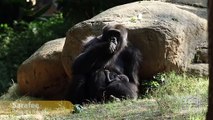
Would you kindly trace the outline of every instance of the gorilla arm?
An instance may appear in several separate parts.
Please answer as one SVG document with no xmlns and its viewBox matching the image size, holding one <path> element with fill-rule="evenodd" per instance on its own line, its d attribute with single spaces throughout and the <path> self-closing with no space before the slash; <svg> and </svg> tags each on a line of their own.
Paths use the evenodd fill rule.
<svg viewBox="0 0 213 120">
<path fill-rule="evenodd" d="M 94 69 L 94 67 L 101 67 L 103 66 L 99 66 L 104 64 L 104 62 L 107 62 L 109 58 L 110 60 L 110 55 L 105 52 L 109 45 L 108 44 L 110 43 L 105 42 L 101 42 L 94 44 L 94 45 L 82 53 L 78 56 L 77 57 L 74 62 L 72 66 L 73 74 L 81 73 L 82 74 L 88 73 L 90 71 Z M 104 60 L 105 59 L 107 60 Z"/>
<path fill-rule="evenodd" d="M 102 37 L 95 38 L 91 40 L 91 42 L 87 43 L 91 45 L 84 45 L 87 46 L 83 52 L 83 53 L 80 54 L 75 60 L 72 67 L 73 67 L 72 69 L 75 75 L 75 71 L 78 73 L 87 73 L 92 70 L 96 69 L 103 68 L 106 63 L 112 58 L 115 53 L 116 55 L 116 50 L 118 47 L 118 39 L 114 36 L 105 36 L 105 39 Z"/>
</svg>

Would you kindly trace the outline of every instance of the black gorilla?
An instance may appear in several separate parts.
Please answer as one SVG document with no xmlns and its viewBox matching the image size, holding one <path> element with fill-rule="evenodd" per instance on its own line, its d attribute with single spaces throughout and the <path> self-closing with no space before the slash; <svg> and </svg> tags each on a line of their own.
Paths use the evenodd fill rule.
<svg viewBox="0 0 213 120">
<path fill-rule="evenodd" d="M 117 25 L 111 26 L 108 25 L 103 28 L 103 34 L 93 39 L 88 42 L 83 46 L 84 48 L 81 54 L 77 56 L 72 66 L 73 76 L 73 81 L 70 92 L 71 92 L 70 98 L 73 103 L 81 103 L 87 100 L 97 101 L 101 101 L 111 95 L 120 98 L 133 98 L 137 97 L 138 76 L 137 78 L 139 63 L 141 59 L 141 54 L 139 50 L 133 47 L 127 46 L 127 32 L 126 28 L 121 25 Z"/>
<path fill-rule="evenodd" d="M 117 98 L 136 98 L 137 96 L 137 85 L 136 85 L 133 83 L 129 82 L 129 78 L 126 75 L 122 74 L 117 74 L 116 72 L 110 71 L 106 69 L 101 69 L 103 70 L 98 70 L 94 73 L 91 76 L 90 84 L 87 85 L 90 85 L 86 87 L 90 88 L 88 90 L 88 97 L 90 100 L 101 101 L 105 100 L 109 100 L 111 96 L 113 96 Z"/>
</svg>

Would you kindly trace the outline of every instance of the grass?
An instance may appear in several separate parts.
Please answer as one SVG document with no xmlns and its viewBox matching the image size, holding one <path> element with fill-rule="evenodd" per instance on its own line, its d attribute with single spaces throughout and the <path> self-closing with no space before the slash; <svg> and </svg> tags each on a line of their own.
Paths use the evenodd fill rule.
<svg viewBox="0 0 213 120">
<path fill-rule="evenodd" d="M 184 74 L 178 75 L 173 72 L 172 73 L 166 74 L 165 81 L 163 85 L 152 91 L 144 99 L 140 98 L 136 100 L 131 100 L 117 101 L 111 102 L 104 104 L 88 104 L 83 106 L 82 112 L 73 114 L 63 115 L 64 116 L 56 115 L 47 115 L 41 112 L 37 115 L 13 116 L 8 116 L 12 119 L 18 120 L 21 119 L 27 119 L 32 118 L 37 120 L 44 119 L 62 119 L 85 120 L 93 120 L 97 119 L 97 120 L 101 119 L 112 120 L 129 120 L 133 119 L 138 120 L 163 120 L 167 119 L 172 120 L 204 120 L 206 112 L 207 105 L 208 89 L 208 78 L 191 76 Z M 18 92 L 15 94 L 11 91 L 18 91 L 14 86 L 13 90 L 11 88 L 9 92 L 0 98 L 2 100 L 7 100 L 11 99 L 12 100 L 16 99 L 19 100 L 26 99 L 26 97 L 17 96 Z M 28 99 L 34 99 L 33 97 Z M 16 97 L 12 96 L 16 95 Z"/>
</svg>

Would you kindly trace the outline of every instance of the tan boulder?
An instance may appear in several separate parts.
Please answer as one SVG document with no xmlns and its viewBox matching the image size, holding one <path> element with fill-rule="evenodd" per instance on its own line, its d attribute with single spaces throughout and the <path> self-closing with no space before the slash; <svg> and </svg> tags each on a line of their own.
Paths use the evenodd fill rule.
<svg viewBox="0 0 213 120">
<path fill-rule="evenodd" d="M 194 63 L 208 63 L 208 49 L 206 48 L 198 48 L 196 54 L 195 53 Z"/>
<path fill-rule="evenodd" d="M 205 7 L 207 8 L 207 1 L 209 0 L 154 0 L 152 1 L 157 1 L 170 2 L 178 4 L 188 5 L 192 6 Z"/>
<path fill-rule="evenodd" d="M 158 1 L 169 2 L 175 4 L 177 7 L 182 9 L 193 13 L 199 16 L 200 17 L 207 19 L 207 0 L 156 0 L 154 1 Z"/>
<path fill-rule="evenodd" d="M 28 95 L 38 97 L 42 97 L 52 99 L 59 99 L 63 98 L 66 90 L 67 90 L 69 83 L 69 81 L 68 77 L 65 72 L 61 62 L 61 53 L 64 43 L 65 39 L 64 38 L 60 38 L 46 43 L 38 49 L 35 53 L 22 63 L 18 70 L 17 74 L 17 78 L 19 86 L 20 92 L 24 95 Z"/>
<path fill-rule="evenodd" d="M 90 19 L 77 24 L 70 29 L 67 33 L 65 44 L 62 53 L 62 63 L 64 67 L 67 74 L 71 77 L 71 66 L 74 59 L 79 53 L 81 49 L 82 41 L 86 39 L 89 35 L 100 35 L 102 31 L 102 27 L 107 24 L 122 24 L 126 26 L 128 30 L 129 34 L 128 38 L 131 43 L 136 47 L 140 49 L 143 55 L 143 60 L 142 65 L 140 68 L 140 76 L 143 78 L 152 77 L 150 76 L 154 75 L 159 72 L 169 71 L 173 70 L 180 71 L 188 71 L 187 67 L 193 62 L 194 56 L 196 52 L 196 48 L 203 44 L 207 46 L 207 23 L 206 19 L 201 18 L 194 14 L 185 10 L 180 9 L 174 4 L 155 1 L 139 1 L 141 2 L 136 2 L 119 6 L 109 9 Z"/>
<path fill-rule="evenodd" d="M 168 0 L 166 1 L 170 1 L 174 3 L 178 3 L 190 5 L 194 6 L 207 7 L 207 1 L 209 0 Z"/>
<path fill-rule="evenodd" d="M 198 64 L 190 64 L 187 69 L 188 69 L 187 72 L 187 73 L 192 74 L 194 74 L 200 76 L 208 76 L 209 73 L 208 68 L 208 64 L 200 63 Z"/>
</svg>

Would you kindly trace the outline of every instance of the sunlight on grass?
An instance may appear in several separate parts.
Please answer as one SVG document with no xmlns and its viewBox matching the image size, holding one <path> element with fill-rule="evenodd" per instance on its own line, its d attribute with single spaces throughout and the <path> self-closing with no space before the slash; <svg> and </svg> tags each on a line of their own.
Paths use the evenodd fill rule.
<svg viewBox="0 0 213 120">
<path fill-rule="evenodd" d="M 187 74 L 178 75 L 173 72 L 168 74 L 167 74 L 165 80 L 166 78 L 165 84 L 153 92 L 150 96 L 155 98 L 158 104 L 161 115 L 166 116 L 171 116 L 173 120 L 174 119 L 180 118 L 185 119 L 193 119 L 191 120 L 198 119 L 205 119 L 205 115 L 207 106 L 207 102 L 208 94 L 207 95 L 208 87 L 208 78 L 197 77 L 193 76 L 185 75 Z M 178 116 L 177 118 L 175 117 Z"/>
<path fill-rule="evenodd" d="M 105 104 L 91 104 L 86 106 L 83 112 L 78 114 L 74 114 L 69 117 L 72 119 L 144 119 L 163 120 L 167 119 L 178 120 L 201 120 L 205 119 L 206 110 L 207 106 L 207 100 L 208 78 L 197 77 L 184 74 L 179 75 L 173 72 L 166 74 L 165 83 L 161 86 L 148 95 L 146 99 L 131 100 L 127 100 L 119 102 L 113 102 Z"/>
<path fill-rule="evenodd" d="M 208 78 L 201 77 L 191 76 L 184 74 L 179 75 L 173 72 L 165 74 L 165 83 L 149 93 L 146 98 L 134 100 L 115 101 L 104 104 L 88 104 L 83 106 L 82 112 L 73 114 L 64 115 L 58 116 L 60 115 L 47 115 L 44 111 L 40 111 L 37 115 L 15 116 L 6 116 L 6 118 L 17 120 L 21 119 L 25 120 L 26 119 L 34 119 L 38 120 L 43 119 L 74 119 L 72 120 L 104 119 L 108 120 L 109 119 L 128 119 L 159 120 L 167 120 L 165 119 L 174 120 L 204 120 L 206 112 L 207 105 L 207 101 L 208 93 L 207 95 L 208 85 Z M 27 97 L 20 96 L 17 87 L 17 85 L 13 85 L 8 92 L 1 97 L 0 100 L 27 100 L 31 100 L 29 99 L 35 100 L 35 98 Z"/>
</svg>

